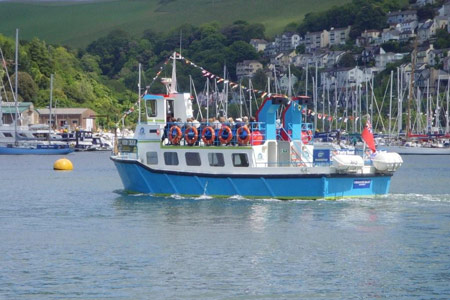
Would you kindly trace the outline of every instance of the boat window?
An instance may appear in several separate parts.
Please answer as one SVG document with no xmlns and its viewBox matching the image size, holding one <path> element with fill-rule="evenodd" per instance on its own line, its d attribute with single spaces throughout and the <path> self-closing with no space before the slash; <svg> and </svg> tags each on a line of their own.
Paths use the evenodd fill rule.
<svg viewBox="0 0 450 300">
<path fill-rule="evenodd" d="M 8 132 L 4 132 L 3 135 L 6 137 L 13 137 L 13 135 L 12 134 Z"/>
<path fill-rule="evenodd" d="M 179 164 L 178 157 L 176 152 L 165 152 L 164 155 L 164 160 L 166 165 L 177 165 Z"/>
<path fill-rule="evenodd" d="M 186 164 L 189 166 L 199 166 L 201 165 L 201 161 L 199 153 L 195 152 L 186 152 L 185 155 L 186 160 Z"/>
<path fill-rule="evenodd" d="M 19 133 L 18 136 L 20 137 L 24 137 L 25 139 L 26 135 L 22 133 Z"/>
<path fill-rule="evenodd" d="M 236 167 L 248 167 L 249 165 L 247 154 L 243 153 L 233 153 L 232 156 L 233 166 Z"/>
<path fill-rule="evenodd" d="M 147 115 L 149 117 L 156 117 L 157 113 L 156 108 L 156 100 L 148 100 L 146 101 Z"/>
<path fill-rule="evenodd" d="M 222 153 L 208 153 L 208 158 L 210 166 L 218 167 L 222 167 L 225 165 L 224 162 L 224 158 Z"/>
<path fill-rule="evenodd" d="M 158 157 L 157 152 L 151 151 L 153 152 L 148 152 L 146 153 L 147 159 L 147 164 L 151 165 L 155 165 L 158 164 Z"/>
</svg>

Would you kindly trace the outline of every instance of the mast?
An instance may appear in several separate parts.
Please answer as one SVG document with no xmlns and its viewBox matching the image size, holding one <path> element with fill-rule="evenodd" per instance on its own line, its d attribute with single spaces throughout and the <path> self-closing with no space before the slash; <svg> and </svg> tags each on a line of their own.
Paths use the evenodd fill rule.
<svg viewBox="0 0 450 300">
<path fill-rule="evenodd" d="M 50 144 L 50 138 L 52 126 L 52 111 L 53 93 L 53 74 L 51 74 L 50 81 L 50 97 L 49 114 L 49 126 L 48 141 Z"/>
<path fill-rule="evenodd" d="M 16 36 L 15 55 L 15 120 L 14 124 L 15 136 L 15 143 L 17 143 L 17 131 L 18 111 L 18 46 L 19 40 L 18 42 L 19 29 L 16 29 Z"/>
<path fill-rule="evenodd" d="M 427 81 L 427 90 L 426 95 L 427 93 L 426 107 L 426 131 L 427 133 L 431 133 L 430 116 L 430 104 L 429 87 L 429 78 Z"/>
<path fill-rule="evenodd" d="M 305 89 L 305 96 L 308 96 L 308 71 L 309 63 L 307 60 L 306 70 L 306 74 Z"/>
<path fill-rule="evenodd" d="M 177 84 L 176 67 L 176 52 L 174 52 L 173 55 L 173 60 L 172 75 L 170 89 L 169 93 L 177 93 Z"/>
<path fill-rule="evenodd" d="M 138 117 L 138 124 L 142 123 L 141 122 L 141 66 L 142 66 L 140 62 L 139 64 L 138 81 L 138 112 L 139 110 Z"/>
<path fill-rule="evenodd" d="M 391 131 L 392 113 L 392 104 L 393 86 L 393 70 L 391 70 L 390 83 L 390 98 L 389 111 L 389 115 L 388 136 L 390 140 L 391 135 Z"/>
<path fill-rule="evenodd" d="M 415 66 L 416 62 L 417 46 L 417 36 L 414 43 L 414 48 L 412 53 L 411 56 L 411 72 L 409 88 L 408 105 L 407 118 L 408 116 L 407 131 L 407 140 L 411 134 L 411 108 L 413 95 L 414 89 L 413 91 L 414 78 Z"/>
<path fill-rule="evenodd" d="M 207 79 L 207 98 L 206 96 L 207 104 L 207 123 L 209 123 L 209 76 Z"/>
<path fill-rule="evenodd" d="M 450 129 L 449 126 L 449 103 L 450 85 L 450 76 L 448 76 L 447 90 L 446 99 L 446 125 L 445 134 L 448 134 Z"/>
</svg>

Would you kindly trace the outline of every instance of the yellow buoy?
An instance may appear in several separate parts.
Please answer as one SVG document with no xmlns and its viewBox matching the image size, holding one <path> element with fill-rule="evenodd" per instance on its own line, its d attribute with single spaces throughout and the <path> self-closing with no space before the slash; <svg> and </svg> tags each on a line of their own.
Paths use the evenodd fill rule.
<svg viewBox="0 0 450 300">
<path fill-rule="evenodd" d="M 55 162 L 53 167 L 55 171 L 56 170 L 61 170 L 68 171 L 73 170 L 73 166 L 71 161 L 65 158 L 60 158 L 62 159 L 59 159 Z"/>
</svg>

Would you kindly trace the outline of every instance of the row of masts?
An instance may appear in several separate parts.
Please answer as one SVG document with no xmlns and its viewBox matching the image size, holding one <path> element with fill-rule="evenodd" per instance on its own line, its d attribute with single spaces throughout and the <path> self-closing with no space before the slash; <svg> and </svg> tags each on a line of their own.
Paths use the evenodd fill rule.
<svg viewBox="0 0 450 300">
<path fill-rule="evenodd" d="M 440 95 L 441 82 L 446 80 L 438 77 L 436 90 L 434 97 L 430 91 L 430 83 L 428 79 L 426 89 L 415 87 L 414 76 L 415 61 L 413 61 L 409 75 L 410 84 L 406 86 L 407 76 L 406 68 L 397 67 L 396 73 L 392 70 L 382 99 L 377 99 L 374 90 L 374 76 L 368 77 L 364 68 L 364 80 L 356 81 L 353 85 L 347 80 L 343 81 L 333 77 L 330 82 L 322 82 L 321 86 L 322 92 L 319 91 L 319 79 L 318 65 L 316 61 L 314 72 L 310 72 L 308 64 L 306 68 L 306 75 L 304 79 L 304 95 L 308 96 L 310 90 L 309 83 L 312 80 L 312 100 L 313 104 L 308 114 L 309 120 L 314 123 L 314 128 L 321 131 L 342 130 L 349 132 L 361 132 L 363 128 L 362 115 L 370 118 L 377 132 L 382 132 L 391 137 L 397 137 L 405 133 L 433 133 L 437 131 L 446 134 L 450 132 L 449 123 L 449 99 L 450 75 L 447 79 L 446 97 Z M 224 80 L 219 84 L 216 79 L 206 78 L 205 86 L 202 93 L 197 94 L 192 78 L 190 78 L 190 89 L 196 103 L 200 107 L 206 101 L 206 117 L 199 108 L 197 118 L 228 117 L 230 113 L 229 106 L 230 102 L 238 103 L 238 115 L 241 119 L 244 115 L 251 116 L 263 101 L 254 92 L 250 78 L 248 82 L 248 87 L 244 88 L 241 83 L 237 88 L 231 89 L 227 77 L 226 67 L 224 70 Z M 267 94 L 273 92 L 286 94 L 290 98 L 295 94 L 291 79 L 290 68 L 288 68 L 289 74 L 288 90 L 281 90 L 274 71 L 274 81 L 268 78 L 266 88 Z M 408 102 L 405 122 L 402 118 L 405 111 L 403 104 L 408 94 Z M 172 78 L 172 85 L 176 91 L 176 78 Z M 425 108 L 426 119 L 425 126 L 422 115 Z M 142 91 L 139 78 L 139 90 L 141 95 Z M 387 109 L 385 103 L 389 98 L 389 104 Z M 397 86 L 395 96 L 394 89 L 395 81 Z M 443 100 L 447 100 L 444 109 Z M 387 116 L 387 125 L 383 116 Z M 416 111 L 413 119 L 412 110 Z M 398 101 L 394 107 L 394 99 Z M 426 95 L 426 102 L 422 99 Z"/>
</svg>

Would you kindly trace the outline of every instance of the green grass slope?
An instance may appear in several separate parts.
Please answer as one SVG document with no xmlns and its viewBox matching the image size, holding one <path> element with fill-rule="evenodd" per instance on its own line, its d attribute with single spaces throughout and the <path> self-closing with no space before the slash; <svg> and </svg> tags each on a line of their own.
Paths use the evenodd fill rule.
<svg viewBox="0 0 450 300">
<path fill-rule="evenodd" d="M 16 27 L 20 29 L 20 38 L 27 39 L 37 37 L 51 43 L 56 43 L 79 47 L 84 47 L 92 41 L 118 28 L 125 30 L 137 36 L 147 29 L 151 29 L 158 32 L 166 32 L 180 25 L 188 23 L 195 25 L 216 21 L 222 25 L 229 24 L 236 20 L 245 20 L 250 23 L 263 23 L 266 27 L 266 34 L 270 36 L 280 32 L 288 23 L 301 21 L 306 13 L 325 10 L 333 6 L 349 2 L 351 0 L 101 0 L 88 2 L 65 1 L 61 2 L 29 1 L 0 2 L 0 33 L 9 36 L 14 36 Z"/>
</svg>

